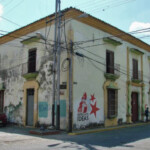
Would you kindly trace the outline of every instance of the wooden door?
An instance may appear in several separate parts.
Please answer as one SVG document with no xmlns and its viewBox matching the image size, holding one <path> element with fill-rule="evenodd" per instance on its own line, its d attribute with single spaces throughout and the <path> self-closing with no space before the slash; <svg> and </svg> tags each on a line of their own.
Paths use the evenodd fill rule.
<svg viewBox="0 0 150 150">
<path fill-rule="evenodd" d="M 2 89 L 0 92 L 0 112 L 3 112 L 4 104 L 4 91 Z"/>
<path fill-rule="evenodd" d="M 132 102 L 131 103 L 132 107 L 131 112 L 132 110 L 132 121 L 134 122 L 138 121 L 138 93 L 134 92 L 132 94 Z"/>
</svg>

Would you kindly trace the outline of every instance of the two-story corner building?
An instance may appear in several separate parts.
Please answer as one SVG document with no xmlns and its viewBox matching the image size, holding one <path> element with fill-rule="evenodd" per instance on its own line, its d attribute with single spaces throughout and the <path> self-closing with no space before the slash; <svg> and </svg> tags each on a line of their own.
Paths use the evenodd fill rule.
<svg viewBox="0 0 150 150">
<path fill-rule="evenodd" d="M 89 15 L 86 18 L 80 17 L 83 13 L 83 12 L 74 8 L 70 8 L 63 11 L 62 24 L 61 41 L 60 88 L 60 128 L 68 130 L 69 114 L 69 69 L 68 52 L 70 40 L 73 42 L 73 54 L 72 58 L 73 62 L 73 68 L 72 75 L 73 79 L 72 83 L 72 94 L 73 92 L 72 102 L 73 114 L 72 119 L 73 129 L 79 129 L 88 127 L 105 126 L 115 126 L 124 123 L 132 123 L 144 120 L 144 111 L 146 106 L 150 106 L 149 86 L 150 76 L 150 45 L 149 45 L 130 35 L 100 20 Z M 4 111 L 7 115 L 9 121 L 27 126 L 35 126 L 39 124 L 43 124 L 52 125 L 52 97 L 53 85 L 52 81 L 53 69 L 53 47 L 55 42 L 54 39 L 54 20 L 55 14 L 51 15 L 19 29 L 0 38 L 0 111 Z M 47 40 L 45 41 L 35 35 L 40 32 Z M 46 23 L 48 19 L 52 20 L 48 24 Z"/>
</svg>

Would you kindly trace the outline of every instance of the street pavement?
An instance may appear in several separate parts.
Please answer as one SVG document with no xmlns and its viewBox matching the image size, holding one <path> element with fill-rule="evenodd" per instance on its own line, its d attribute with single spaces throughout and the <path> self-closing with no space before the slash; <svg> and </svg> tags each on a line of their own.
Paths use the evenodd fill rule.
<svg viewBox="0 0 150 150">
<path fill-rule="evenodd" d="M 21 127 L 11 126 L 3 128 L 4 127 L 0 127 L 0 150 L 53 150 L 57 149 L 74 150 L 89 150 L 108 150 L 106 149 L 115 150 L 150 150 L 150 125 L 148 124 L 144 124 L 146 125 L 131 127 L 125 128 L 109 131 L 107 131 L 96 133 L 77 135 L 73 135 L 73 136 L 66 134 L 68 133 L 57 134 L 59 135 L 38 136 L 33 135 L 29 134 L 30 129 Z"/>
</svg>

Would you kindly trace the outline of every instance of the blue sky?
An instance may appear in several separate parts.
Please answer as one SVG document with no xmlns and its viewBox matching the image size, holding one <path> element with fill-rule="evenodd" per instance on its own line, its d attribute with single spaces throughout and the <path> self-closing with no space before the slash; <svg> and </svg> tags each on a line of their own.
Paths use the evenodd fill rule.
<svg viewBox="0 0 150 150">
<path fill-rule="evenodd" d="M 76 1 L 70 0 L 61 0 L 61 8 L 63 9 L 71 6 L 82 10 L 108 23 L 126 32 L 134 31 L 135 30 L 145 28 L 150 28 L 150 16 L 149 18 L 150 10 L 150 0 L 91 0 L 74 0 Z M 54 12 L 55 10 L 55 0 L 0 0 L 0 16 L 4 17 L 0 19 L 0 30 L 8 31 L 9 32 L 19 28 L 33 22 Z M 137 37 L 141 37 L 145 37 L 140 39 L 143 40 L 149 44 L 150 44 L 150 32 L 147 32 L 136 35 Z M 6 19 L 11 20 L 14 24 L 7 21 L 6 22 Z M 0 31 L 0 33 L 5 33 L 1 31 Z"/>
</svg>

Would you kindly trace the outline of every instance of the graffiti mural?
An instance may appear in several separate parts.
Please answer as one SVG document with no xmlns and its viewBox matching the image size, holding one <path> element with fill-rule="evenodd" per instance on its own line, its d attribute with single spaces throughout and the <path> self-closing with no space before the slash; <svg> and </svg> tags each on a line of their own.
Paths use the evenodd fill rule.
<svg viewBox="0 0 150 150">
<path fill-rule="evenodd" d="M 78 112 L 78 116 L 77 120 L 80 121 L 88 120 L 89 119 L 88 115 L 89 115 L 87 112 L 88 105 L 87 104 L 87 95 L 85 92 L 81 99 L 81 102 L 79 103 Z"/>
<path fill-rule="evenodd" d="M 85 92 L 82 97 L 78 107 L 77 114 L 77 121 L 81 122 L 86 121 L 88 121 L 90 119 L 90 115 L 91 116 L 96 118 L 97 117 L 96 115 L 98 110 L 99 112 L 100 108 L 97 107 L 97 102 L 95 97 L 94 94 L 90 96 L 90 98 L 87 97 L 87 93 Z M 92 116 L 93 115 L 95 116 Z"/>
</svg>

